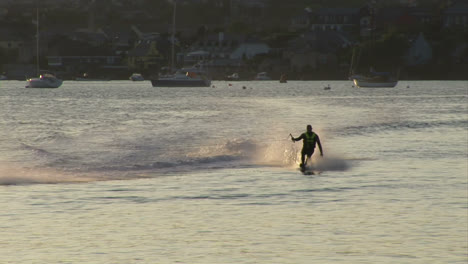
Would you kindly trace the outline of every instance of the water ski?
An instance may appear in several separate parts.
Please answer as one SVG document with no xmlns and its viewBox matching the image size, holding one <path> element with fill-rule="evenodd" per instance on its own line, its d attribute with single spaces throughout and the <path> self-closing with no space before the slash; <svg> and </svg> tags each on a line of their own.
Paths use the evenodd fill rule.
<svg viewBox="0 0 468 264">
<path fill-rule="evenodd" d="M 299 170 L 305 175 L 314 175 L 318 173 L 318 172 L 315 171 L 311 168 L 307 166 L 303 166 L 305 167 L 300 167 Z"/>
<path fill-rule="evenodd" d="M 304 175 L 313 175 L 320 174 L 320 171 L 318 171 L 311 166 L 307 166 L 307 163 L 305 166 L 301 166 L 300 164 L 299 169 Z"/>
</svg>

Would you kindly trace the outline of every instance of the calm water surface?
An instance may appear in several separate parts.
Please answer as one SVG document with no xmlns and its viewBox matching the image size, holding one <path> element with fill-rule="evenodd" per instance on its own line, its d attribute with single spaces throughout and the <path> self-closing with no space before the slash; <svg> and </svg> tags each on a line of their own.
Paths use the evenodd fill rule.
<svg viewBox="0 0 468 264">
<path fill-rule="evenodd" d="M 24 82 L 0 81 L 0 215 L 0 263 L 389 263 L 468 263 L 468 81 L 401 81 L 397 87 L 388 89 L 357 89 L 348 81 L 287 82 L 214 82 L 211 88 L 153 88 L 149 82 L 112 81 L 108 82 L 66 82 L 59 89 L 24 89 Z M 313 159 L 316 175 L 302 175 L 297 169 L 297 156 L 302 144 L 289 141 L 289 133 L 298 136 L 309 122 L 320 136 L 326 157 Z M 329 84 L 332 90 L 322 89 Z"/>
</svg>

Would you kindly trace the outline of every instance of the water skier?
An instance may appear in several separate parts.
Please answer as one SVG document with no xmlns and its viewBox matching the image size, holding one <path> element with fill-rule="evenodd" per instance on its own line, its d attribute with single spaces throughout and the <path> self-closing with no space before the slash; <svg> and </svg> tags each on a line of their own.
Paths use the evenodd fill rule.
<svg viewBox="0 0 468 264">
<path fill-rule="evenodd" d="M 307 160 L 310 160 L 314 152 L 316 144 L 318 145 L 320 151 L 320 155 L 323 156 L 323 152 L 322 147 L 319 136 L 314 132 L 312 131 L 312 127 L 311 125 L 307 125 L 307 131 L 303 133 L 297 138 L 294 138 L 290 133 L 291 139 L 293 142 L 301 140 L 303 140 L 303 147 L 301 153 L 301 162 L 300 167 L 304 169 L 306 165 L 306 161 L 305 158 L 307 154 Z"/>
</svg>

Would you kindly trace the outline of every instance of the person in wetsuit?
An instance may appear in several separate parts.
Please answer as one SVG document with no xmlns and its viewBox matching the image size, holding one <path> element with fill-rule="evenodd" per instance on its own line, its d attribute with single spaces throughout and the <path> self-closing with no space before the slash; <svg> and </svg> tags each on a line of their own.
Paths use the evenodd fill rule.
<svg viewBox="0 0 468 264">
<path fill-rule="evenodd" d="M 303 147 L 301 153 L 301 162 L 300 167 L 303 168 L 305 167 L 305 156 L 307 155 L 309 161 L 313 154 L 317 143 L 318 146 L 320 151 L 320 155 L 323 156 L 323 152 L 321 143 L 319 137 L 316 133 L 312 131 L 312 127 L 311 125 L 307 125 L 307 131 L 299 136 L 298 138 L 294 138 L 291 134 L 291 139 L 293 142 L 301 140 L 303 140 Z"/>
</svg>

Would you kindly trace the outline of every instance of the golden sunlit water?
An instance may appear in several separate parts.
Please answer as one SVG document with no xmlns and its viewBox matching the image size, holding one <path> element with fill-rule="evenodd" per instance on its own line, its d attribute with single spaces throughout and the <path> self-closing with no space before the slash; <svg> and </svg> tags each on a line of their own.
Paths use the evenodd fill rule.
<svg viewBox="0 0 468 264">
<path fill-rule="evenodd" d="M 468 263 L 468 118 L 467 113 L 468 81 L 401 81 L 396 88 L 362 89 L 353 87 L 350 81 L 228 82 L 214 81 L 211 88 L 153 88 L 149 82 L 112 81 L 104 82 L 65 81 L 59 89 L 24 89 L 24 82 L 0 81 L 0 206 L 0 263 L 353 263 Z M 290 142 L 289 133 L 297 137 L 304 131 L 307 124 L 312 124 L 321 139 L 325 155 L 313 159 L 316 175 L 303 175 L 297 168 L 301 142 Z"/>
</svg>

